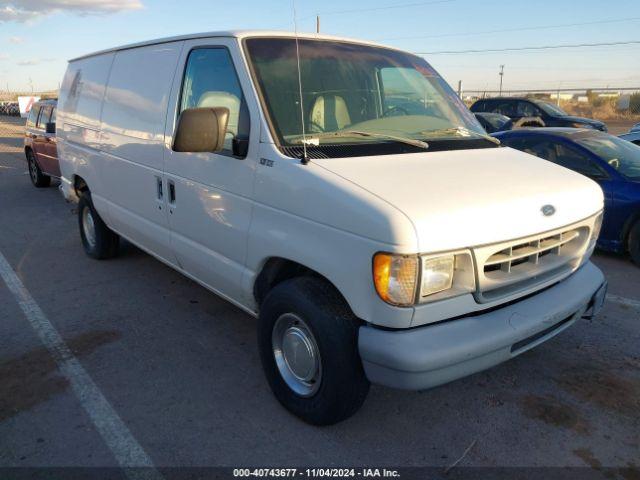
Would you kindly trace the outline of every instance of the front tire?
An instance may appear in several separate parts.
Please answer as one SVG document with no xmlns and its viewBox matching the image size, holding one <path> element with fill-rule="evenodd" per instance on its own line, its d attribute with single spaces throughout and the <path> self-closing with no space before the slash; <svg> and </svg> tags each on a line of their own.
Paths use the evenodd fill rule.
<svg viewBox="0 0 640 480">
<path fill-rule="evenodd" d="M 103 221 L 94 207 L 92 201 L 90 191 L 84 191 L 81 196 L 78 205 L 78 217 L 81 240 L 86 254 L 91 257 L 97 259 L 107 259 L 116 256 L 119 243 L 119 236 L 110 229 Z"/>
<path fill-rule="evenodd" d="M 34 154 L 32 150 L 28 150 L 26 154 L 29 172 L 30 179 L 33 185 L 38 188 L 44 188 L 49 187 L 51 182 L 51 178 L 43 173 L 38 164 Z"/>
<path fill-rule="evenodd" d="M 359 321 L 333 286 L 321 279 L 312 277 L 299 277 L 279 283 L 266 297 L 261 307 L 258 329 L 258 343 L 263 369 L 274 395 L 285 408 L 306 422 L 316 425 L 330 425 L 348 418 L 360 408 L 366 397 L 369 387 L 358 352 L 357 340 Z"/>
<path fill-rule="evenodd" d="M 632 260 L 636 265 L 640 266 L 640 220 L 638 220 L 632 227 L 629 233 L 628 242 L 628 249 Z"/>
</svg>

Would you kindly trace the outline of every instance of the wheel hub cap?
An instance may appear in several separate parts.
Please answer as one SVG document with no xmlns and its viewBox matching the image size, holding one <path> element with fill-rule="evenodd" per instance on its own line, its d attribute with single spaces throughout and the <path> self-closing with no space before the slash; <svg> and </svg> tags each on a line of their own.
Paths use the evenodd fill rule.
<svg viewBox="0 0 640 480">
<path fill-rule="evenodd" d="M 95 227 L 93 218 L 90 210 L 87 206 L 83 211 L 82 216 L 82 224 L 85 237 L 90 246 L 94 247 L 96 242 L 95 233 Z"/>
<path fill-rule="evenodd" d="M 310 329 L 304 321 L 295 314 L 287 313 L 278 318 L 274 326 L 272 337 L 273 353 L 280 374 L 287 385 L 298 395 L 306 397 L 313 395 L 319 389 L 321 377 L 321 362 L 316 341 Z"/>
<path fill-rule="evenodd" d="M 312 378 L 315 368 L 315 352 L 310 340 L 302 330 L 296 327 L 289 327 L 284 335 L 282 349 L 285 361 L 296 378 L 307 381 Z"/>
</svg>

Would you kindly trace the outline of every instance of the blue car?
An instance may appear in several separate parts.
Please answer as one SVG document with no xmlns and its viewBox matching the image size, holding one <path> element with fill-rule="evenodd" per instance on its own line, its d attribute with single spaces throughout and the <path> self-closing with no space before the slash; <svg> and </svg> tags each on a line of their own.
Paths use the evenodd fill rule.
<svg viewBox="0 0 640 480">
<path fill-rule="evenodd" d="M 614 136 L 591 129 L 553 128 L 536 128 L 507 131 L 493 134 L 505 145 L 532 154 L 570 169 L 589 177 L 601 185 L 605 196 L 605 211 L 602 229 L 597 246 L 603 250 L 621 253 L 629 252 L 634 262 L 640 266 L 640 146 Z"/>
</svg>

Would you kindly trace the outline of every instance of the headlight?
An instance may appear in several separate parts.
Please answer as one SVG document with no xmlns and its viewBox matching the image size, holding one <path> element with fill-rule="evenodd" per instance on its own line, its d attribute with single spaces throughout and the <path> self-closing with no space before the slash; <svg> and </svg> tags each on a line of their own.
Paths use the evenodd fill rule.
<svg viewBox="0 0 640 480">
<path fill-rule="evenodd" d="M 446 254 L 432 255 L 425 255 L 421 257 L 421 285 L 419 299 L 420 303 L 429 302 L 473 292 L 475 288 L 475 272 L 470 251 L 460 251 Z"/>
<path fill-rule="evenodd" d="M 453 282 L 455 255 L 448 255 L 422 259 L 422 268 L 420 296 L 423 297 L 446 290 L 451 288 Z"/>
<path fill-rule="evenodd" d="M 374 256 L 373 267 L 374 284 L 378 294 L 385 302 L 398 306 L 409 306 L 414 304 L 438 300 L 475 291 L 475 277 L 472 258 L 470 252 L 465 251 L 433 255 L 403 255 L 384 253 L 379 253 Z"/>
<path fill-rule="evenodd" d="M 590 124 L 580 123 L 572 123 L 571 126 L 573 128 L 583 128 L 594 129 L 595 127 Z"/>
</svg>

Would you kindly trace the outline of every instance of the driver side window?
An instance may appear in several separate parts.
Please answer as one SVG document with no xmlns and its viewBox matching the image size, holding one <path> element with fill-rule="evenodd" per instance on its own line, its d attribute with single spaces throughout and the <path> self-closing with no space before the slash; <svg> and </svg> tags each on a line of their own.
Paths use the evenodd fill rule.
<svg viewBox="0 0 640 480">
<path fill-rule="evenodd" d="M 241 87 L 230 54 L 226 48 L 217 47 L 197 48 L 190 52 L 184 76 L 181 95 L 180 112 L 190 108 L 225 107 L 229 109 L 229 117 L 223 153 L 232 154 L 232 139 L 249 140 L 249 113 Z"/>
</svg>

